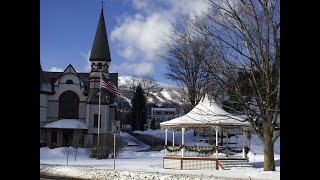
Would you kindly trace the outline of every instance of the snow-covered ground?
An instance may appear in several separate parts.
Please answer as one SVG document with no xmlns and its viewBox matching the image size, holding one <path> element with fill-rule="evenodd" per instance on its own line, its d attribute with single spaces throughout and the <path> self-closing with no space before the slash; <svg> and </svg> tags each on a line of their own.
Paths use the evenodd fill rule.
<svg viewBox="0 0 320 180">
<path fill-rule="evenodd" d="M 157 93 L 150 92 L 150 94 L 154 95 L 156 99 L 157 98 L 159 101 L 164 102 L 165 102 L 162 98 L 157 95 Z"/>
<path fill-rule="evenodd" d="M 120 133 L 121 138 L 131 143 L 131 146 L 124 148 L 115 161 L 115 170 L 113 170 L 113 159 L 106 159 L 98 160 L 94 158 L 90 158 L 88 150 L 83 148 L 79 149 L 76 162 L 74 159 L 74 151 L 71 151 L 69 158 L 68 167 L 67 164 L 66 155 L 61 154 L 62 148 L 53 149 L 45 148 L 40 148 L 40 172 L 66 176 L 70 176 L 94 179 L 164 179 L 236 179 L 280 179 L 280 137 L 276 142 L 274 147 L 275 153 L 276 171 L 272 172 L 263 172 L 263 145 L 261 140 L 255 135 L 253 135 L 250 141 L 250 146 L 251 152 L 248 153 L 249 161 L 252 165 L 252 167 L 233 168 L 230 170 L 184 170 L 162 169 L 163 161 L 164 151 L 158 151 L 148 152 L 142 151 L 151 147 L 147 145 L 126 133 Z M 164 130 L 149 130 L 147 131 L 136 131 L 136 133 L 153 135 L 164 140 Z M 185 145 L 194 145 L 196 141 L 192 131 L 185 131 Z M 181 132 L 175 132 L 175 143 L 181 143 Z M 240 142 L 239 147 L 243 140 L 240 136 L 239 138 L 232 137 L 229 142 Z M 172 133 L 168 133 L 168 139 L 172 138 Z"/>
<path fill-rule="evenodd" d="M 167 100 L 172 100 L 172 99 L 168 92 L 164 90 L 160 92 Z"/>
</svg>

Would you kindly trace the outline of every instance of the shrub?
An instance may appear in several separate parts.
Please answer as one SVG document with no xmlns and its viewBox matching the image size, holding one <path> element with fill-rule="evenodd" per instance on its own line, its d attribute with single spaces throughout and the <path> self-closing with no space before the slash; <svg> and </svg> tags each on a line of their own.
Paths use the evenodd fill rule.
<svg viewBox="0 0 320 180">
<path fill-rule="evenodd" d="M 58 147 L 58 144 L 56 143 L 52 143 L 47 146 L 51 149 L 53 149 Z"/>
</svg>

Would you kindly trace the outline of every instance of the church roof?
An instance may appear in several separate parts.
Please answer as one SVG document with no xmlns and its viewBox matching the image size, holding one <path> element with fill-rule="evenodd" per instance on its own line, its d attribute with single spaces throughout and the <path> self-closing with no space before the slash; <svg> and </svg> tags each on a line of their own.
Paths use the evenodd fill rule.
<svg viewBox="0 0 320 180">
<path fill-rule="evenodd" d="M 104 17 L 103 10 L 102 8 L 101 12 L 98 25 L 96 32 L 95 37 L 92 48 L 89 60 L 92 61 L 105 61 L 110 62 L 111 60 L 110 52 L 109 47 L 105 22 Z"/>
<path fill-rule="evenodd" d="M 213 99 L 209 99 L 208 95 L 205 95 L 205 96 L 190 112 L 183 116 L 167 121 L 160 123 L 161 128 L 180 127 L 235 127 L 249 127 L 250 123 L 246 121 L 242 118 L 237 116 L 235 116 L 227 112 L 218 106 L 218 105 Z"/>
<path fill-rule="evenodd" d="M 50 72 L 42 71 L 41 66 L 40 67 L 41 72 L 40 75 L 40 84 L 42 81 L 42 79 L 46 79 L 46 82 L 49 82 L 45 85 L 47 86 L 46 89 L 51 91 L 48 92 L 52 92 L 52 82 L 53 82 L 64 72 Z M 84 83 L 86 87 L 85 92 L 83 93 L 87 93 L 89 89 L 90 85 L 90 81 L 89 76 L 90 78 L 90 73 L 78 73 L 79 76 Z M 109 75 L 110 81 L 112 81 L 117 87 L 118 81 L 118 73 L 109 73 Z"/>
<path fill-rule="evenodd" d="M 51 86 L 50 82 L 49 82 L 47 77 L 45 73 L 44 73 L 42 69 L 41 64 L 40 65 L 40 92 L 52 92 Z"/>
</svg>

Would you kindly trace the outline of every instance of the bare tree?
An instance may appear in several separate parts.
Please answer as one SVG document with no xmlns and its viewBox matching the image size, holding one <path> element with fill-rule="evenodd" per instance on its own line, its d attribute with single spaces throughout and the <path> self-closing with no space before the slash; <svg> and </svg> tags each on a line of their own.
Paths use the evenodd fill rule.
<svg viewBox="0 0 320 180">
<path fill-rule="evenodd" d="M 122 141 L 121 141 L 117 139 L 116 138 L 115 151 L 115 157 L 116 157 L 124 150 L 122 149 L 128 145 Z M 112 156 L 113 154 L 113 145 L 111 149 L 112 149 Z"/>
<path fill-rule="evenodd" d="M 72 144 L 73 148 L 75 148 L 75 160 L 76 162 L 78 148 L 82 146 L 83 144 L 83 142 L 84 138 L 83 133 L 81 129 L 76 129 L 73 131 L 73 135 Z"/>
<path fill-rule="evenodd" d="M 181 107 L 179 112 L 179 116 L 181 116 L 189 112 L 194 107 L 189 100 L 188 95 L 188 91 L 187 93 L 188 89 L 183 85 L 185 84 L 179 83 L 178 82 L 178 87 L 177 91 L 180 97 L 181 101 L 181 106 L 179 107 Z"/>
<path fill-rule="evenodd" d="M 144 90 L 146 96 L 148 96 L 150 92 L 155 90 L 159 85 L 159 83 L 153 79 L 153 77 L 149 75 L 142 75 L 140 76 L 135 76 L 129 79 L 129 84 L 131 89 L 136 90 L 137 86 L 139 86 L 140 85 Z"/>
<path fill-rule="evenodd" d="M 68 166 L 68 161 L 70 153 L 71 153 L 70 146 L 65 146 L 67 147 L 62 147 L 61 152 L 62 154 L 66 156 L 67 160 L 67 164 Z"/>
<path fill-rule="evenodd" d="M 159 85 L 159 83 L 153 79 L 153 77 L 149 75 L 143 75 L 142 77 L 141 75 L 142 82 L 140 83 L 141 85 L 144 90 L 146 96 L 150 96 L 149 95 L 150 92 L 155 90 Z"/>
<path fill-rule="evenodd" d="M 181 17 L 177 24 L 172 24 L 173 35 L 167 37 L 162 40 L 162 44 L 165 49 L 165 53 L 161 53 L 157 52 L 156 56 L 163 60 L 166 65 L 167 72 L 165 75 L 170 79 L 183 84 L 187 88 L 188 98 L 192 106 L 194 106 L 198 103 L 202 96 L 201 89 L 206 85 L 205 81 L 208 77 L 208 73 L 205 70 L 202 65 L 201 65 L 206 53 L 206 48 L 207 47 L 203 46 L 206 41 L 203 36 L 195 34 L 187 20 L 186 16 L 181 15 Z"/>
<path fill-rule="evenodd" d="M 197 32 L 205 36 L 210 42 L 210 46 L 207 50 L 209 58 L 205 58 L 202 62 L 203 66 L 210 75 L 212 79 L 218 83 L 220 88 L 227 92 L 229 99 L 235 102 L 241 108 L 233 109 L 237 112 L 246 114 L 254 130 L 258 136 L 264 143 L 264 171 L 275 171 L 274 152 L 274 143 L 280 135 L 280 130 L 275 129 L 280 113 L 280 0 L 242 0 L 238 1 L 234 0 L 208 0 L 211 9 L 210 12 L 189 21 L 196 27 Z M 259 120 L 263 120 L 262 129 L 258 125 Z"/>
</svg>

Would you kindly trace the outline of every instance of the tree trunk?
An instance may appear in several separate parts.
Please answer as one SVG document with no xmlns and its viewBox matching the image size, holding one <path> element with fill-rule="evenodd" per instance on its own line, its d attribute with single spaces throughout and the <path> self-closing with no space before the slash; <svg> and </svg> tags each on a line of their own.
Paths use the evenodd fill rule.
<svg viewBox="0 0 320 180">
<path fill-rule="evenodd" d="M 139 108 L 138 113 L 138 122 L 137 126 L 138 130 L 142 131 L 141 124 L 141 108 Z"/>
<path fill-rule="evenodd" d="M 268 134 L 265 135 L 264 148 L 264 171 L 275 171 L 275 167 L 274 154 L 274 150 L 273 152 L 274 147 L 274 143 L 272 143 L 272 136 Z"/>
<path fill-rule="evenodd" d="M 188 97 L 192 106 L 195 106 L 196 104 L 194 87 L 191 85 L 188 89 Z"/>
<path fill-rule="evenodd" d="M 75 160 L 76 162 L 77 154 L 77 149 L 79 148 L 75 148 Z"/>
<path fill-rule="evenodd" d="M 68 164 L 68 160 L 69 154 L 67 154 L 67 166 Z"/>
</svg>

